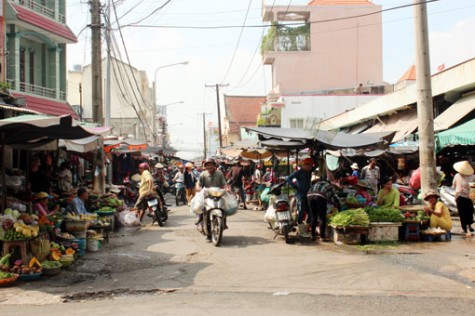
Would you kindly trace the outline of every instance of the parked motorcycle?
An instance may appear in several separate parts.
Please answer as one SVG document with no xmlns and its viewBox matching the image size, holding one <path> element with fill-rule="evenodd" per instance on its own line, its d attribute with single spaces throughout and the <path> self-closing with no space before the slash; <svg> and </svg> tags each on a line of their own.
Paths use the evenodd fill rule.
<svg viewBox="0 0 475 316">
<path fill-rule="evenodd" d="M 287 244 L 291 242 L 289 234 L 292 231 L 296 231 L 296 224 L 293 219 L 291 211 L 289 205 L 289 201 L 287 195 L 283 194 L 281 189 L 287 183 L 283 182 L 272 186 L 269 190 L 269 203 L 268 208 L 264 216 L 270 227 L 275 233 L 274 240 L 279 234 L 283 236 Z"/>
<path fill-rule="evenodd" d="M 148 214 L 148 216 L 152 217 L 152 225 L 156 222 L 160 227 L 164 225 L 168 218 L 168 212 L 169 210 L 163 205 L 161 205 L 161 203 L 155 194 L 151 194 L 147 196 Z"/>
<path fill-rule="evenodd" d="M 202 232 L 217 248 L 220 244 L 222 239 L 223 231 L 226 226 L 226 204 L 223 197 L 226 193 L 226 190 L 217 188 L 208 188 L 205 192 L 205 206 L 203 214 L 202 228 Z"/>
<path fill-rule="evenodd" d="M 419 204 L 418 195 L 418 191 L 409 186 L 399 185 L 394 185 L 398 190 L 400 194 L 401 198 L 401 205 L 412 205 Z"/>
</svg>

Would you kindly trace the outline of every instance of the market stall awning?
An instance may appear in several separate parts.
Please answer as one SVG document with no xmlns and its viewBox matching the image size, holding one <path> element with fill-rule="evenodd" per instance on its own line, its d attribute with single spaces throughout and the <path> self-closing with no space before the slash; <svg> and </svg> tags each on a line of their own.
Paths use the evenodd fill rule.
<svg viewBox="0 0 475 316">
<path fill-rule="evenodd" d="M 81 153 L 85 153 L 97 150 L 99 144 L 98 141 L 100 137 L 95 135 L 96 136 L 91 136 L 86 138 L 74 140 L 66 140 L 60 139 L 58 143 L 58 147 L 66 147 L 66 150 Z"/>
<path fill-rule="evenodd" d="M 456 127 L 437 134 L 436 139 L 437 148 L 442 149 L 449 146 L 464 145 L 475 145 L 475 119 L 467 122 L 461 125 Z"/>
<path fill-rule="evenodd" d="M 386 147 L 391 142 L 394 132 L 389 132 L 370 134 L 350 134 L 341 132 L 321 131 L 323 130 L 313 131 L 301 129 L 283 128 L 245 128 L 249 131 L 254 132 L 258 135 L 260 142 L 272 139 L 277 139 L 285 141 L 306 141 L 306 147 L 311 147 L 322 146 L 328 149 L 355 148 L 359 148 L 374 147 L 372 148 Z"/>
<path fill-rule="evenodd" d="M 300 149 L 307 148 L 307 142 L 305 141 L 287 141 L 275 139 L 269 139 L 271 140 L 260 141 L 261 146 L 269 148 L 277 148 L 290 150 L 295 149 Z"/>
<path fill-rule="evenodd" d="M 145 142 L 137 140 L 127 139 L 123 139 L 125 140 L 105 140 L 104 143 L 104 149 L 106 153 L 111 151 L 113 150 L 121 152 L 138 152 L 146 150 L 148 145 Z"/>
<path fill-rule="evenodd" d="M 36 115 L 23 115 L 19 116 L 0 120 L 0 133 L 5 136 L 5 145 L 28 143 L 45 142 L 49 140 L 66 139 L 80 139 L 94 135 L 86 130 L 76 121 L 70 116 L 66 116 L 52 117 Z"/>
<path fill-rule="evenodd" d="M 453 126 L 460 120 L 474 110 L 475 110 L 475 94 L 468 96 L 460 99 L 453 104 L 446 110 L 434 119 L 434 131 L 441 131 L 446 130 Z"/>
<path fill-rule="evenodd" d="M 376 124 L 370 128 L 363 132 L 363 134 L 379 132 L 395 132 L 392 142 L 396 142 L 404 139 L 411 135 L 418 127 L 417 110 L 413 109 L 392 115 L 388 117 L 382 119 Z"/>
</svg>

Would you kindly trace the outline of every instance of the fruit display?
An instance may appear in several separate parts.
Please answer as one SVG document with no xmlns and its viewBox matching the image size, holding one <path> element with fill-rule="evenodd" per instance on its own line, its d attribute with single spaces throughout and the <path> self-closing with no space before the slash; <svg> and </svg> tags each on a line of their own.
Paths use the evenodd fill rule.
<svg viewBox="0 0 475 316">
<path fill-rule="evenodd" d="M 13 273 L 5 272 L 1 272 L 0 270 L 0 280 L 7 279 L 14 277 L 14 274 Z"/>
<path fill-rule="evenodd" d="M 50 244 L 49 240 L 40 238 L 37 238 L 30 241 L 30 245 L 31 249 L 33 255 L 41 261 L 45 259 L 50 253 Z"/>
<path fill-rule="evenodd" d="M 97 219 L 97 214 L 90 213 L 90 214 L 73 215 L 68 213 L 64 218 L 67 220 L 76 221 L 93 221 Z"/>
<path fill-rule="evenodd" d="M 60 262 L 56 261 L 44 261 L 42 264 L 42 268 L 45 269 L 54 269 L 62 267 L 62 264 Z"/>
<path fill-rule="evenodd" d="M 12 254 L 8 253 L 1 258 L 0 259 L 0 271 L 9 271 L 10 266 L 10 262 L 9 262 L 11 255 Z"/>
<path fill-rule="evenodd" d="M 35 259 L 37 258 L 33 258 L 28 265 L 26 265 L 20 260 L 16 260 L 15 264 L 11 270 L 9 270 L 13 273 L 21 275 L 28 275 L 37 274 L 42 272 L 42 265 Z"/>
<path fill-rule="evenodd" d="M 66 232 L 59 232 L 61 233 L 57 233 L 56 236 L 60 238 L 70 240 L 74 240 L 75 238 L 76 237 Z"/>
</svg>

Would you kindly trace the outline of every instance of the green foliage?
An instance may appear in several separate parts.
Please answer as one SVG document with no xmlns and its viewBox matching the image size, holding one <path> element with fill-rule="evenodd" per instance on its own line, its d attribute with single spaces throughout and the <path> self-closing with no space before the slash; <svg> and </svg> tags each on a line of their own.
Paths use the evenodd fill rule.
<svg viewBox="0 0 475 316">
<path fill-rule="evenodd" d="M 268 30 L 267 34 L 263 36 L 262 43 L 260 48 L 261 56 L 267 51 L 274 51 L 276 47 L 278 51 L 310 51 L 310 24 L 308 23 L 298 26 L 285 26 L 275 22 Z"/>
<path fill-rule="evenodd" d="M 330 225 L 334 227 L 344 227 L 352 225 L 364 226 L 368 226 L 370 221 L 368 216 L 364 209 L 361 208 L 357 209 L 353 209 L 337 213 L 333 216 L 331 220 Z"/>
<path fill-rule="evenodd" d="M 11 87 L 9 83 L 2 81 L 0 81 L 0 91 L 5 91 L 11 89 Z"/>
<path fill-rule="evenodd" d="M 401 211 L 397 209 L 387 208 L 366 208 L 366 211 L 369 217 L 371 223 L 372 222 L 402 222 L 404 218 L 404 217 L 401 213 Z"/>
</svg>

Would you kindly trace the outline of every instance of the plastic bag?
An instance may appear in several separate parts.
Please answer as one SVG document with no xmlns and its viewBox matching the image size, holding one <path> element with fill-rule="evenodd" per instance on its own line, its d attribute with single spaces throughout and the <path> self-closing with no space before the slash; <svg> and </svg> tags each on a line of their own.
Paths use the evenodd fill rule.
<svg viewBox="0 0 475 316">
<path fill-rule="evenodd" d="M 203 213 L 205 206 L 204 190 L 198 192 L 191 201 L 190 212 L 191 214 L 195 214 L 198 215 Z"/>
<path fill-rule="evenodd" d="M 140 220 L 138 217 L 137 213 L 130 211 L 126 210 L 119 213 L 119 220 L 123 226 L 140 226 Z"/>
<path fill-rule="evenodd" d="M 264 220 L 267 222 L 271 223 L 276 221 L 276 213 L 274 208 L 273 207 L 269 207 L 266 211 L 264 215 Z"/>
<path fill-rule="evenodd" d="M 421 181 L 420 168 L 417 168 L 412 174 L 409 181 L 410 186 L 414 189 L 419 190 L 421 187 Z"/>
<path fill-rule="evenodd" d="M 226 193 L 222 198 L 224 202 L 225 206 L 225 211 L 227 216 L 231 216 L 237 213 L 238 207 L 238 202 L 234 196 L 228 193 Z"/>
</svg>

